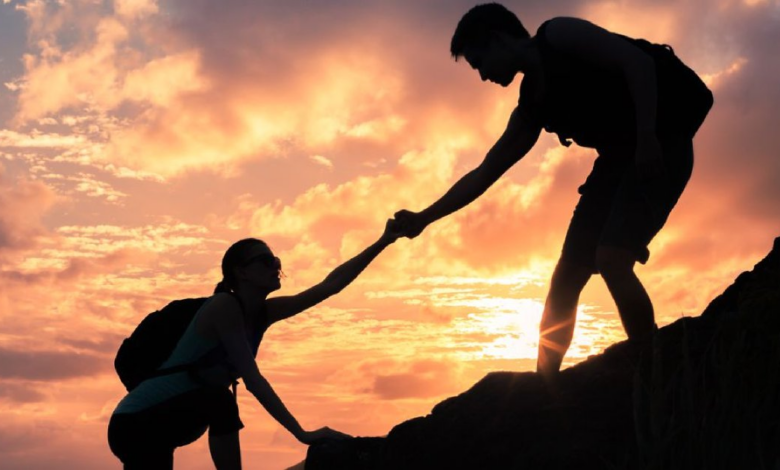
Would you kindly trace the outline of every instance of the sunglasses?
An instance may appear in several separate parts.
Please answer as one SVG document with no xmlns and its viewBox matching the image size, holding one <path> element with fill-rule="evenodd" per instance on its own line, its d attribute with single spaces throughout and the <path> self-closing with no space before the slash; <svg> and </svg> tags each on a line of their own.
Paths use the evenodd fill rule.
<svg viewBox="0 0 780 470">
<path fill-rule="evenodd" d="M 257 261 L 259 261 L 265 266 L 272 269 L 281 270 L 282 266 L 280 258 L 270 254 L 260 254 L 253 257 L 246 261 L 245 265 L 251 264 Z"/>
</svg>

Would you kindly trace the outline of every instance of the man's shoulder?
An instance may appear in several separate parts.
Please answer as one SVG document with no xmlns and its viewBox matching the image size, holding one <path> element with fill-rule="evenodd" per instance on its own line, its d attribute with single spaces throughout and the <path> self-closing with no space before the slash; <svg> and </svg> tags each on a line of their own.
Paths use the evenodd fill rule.
<svg viewBox="0 0 780 470">
<path fill-rule="evenodd" d="M 546 31 L 550 24 L 555 23 L 558 27 L 561 23 L 565 23 L 573 19 L 577 21 L 577 18 L 566 16 L 556 16 L 543 21 L 537 28 L 536 36 L 544 39 L 545 30 Z"/>
<path fill-rule="evenodd" d="M 538 82 L 526 74 L 521 81 L 520 90 L 518 101 L 517 108 L 525 114 L 529 118 L 536 117 L 541 106 L 540 92 Z"/>
</svg>

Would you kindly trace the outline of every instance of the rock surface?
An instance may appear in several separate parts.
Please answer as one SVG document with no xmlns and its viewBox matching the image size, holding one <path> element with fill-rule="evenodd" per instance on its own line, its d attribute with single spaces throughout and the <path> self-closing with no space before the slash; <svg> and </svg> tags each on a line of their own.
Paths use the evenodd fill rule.
<svg viewBox="0 0 780 470">
<path fill-rule="evenodd" d="M 468 391 L 437 404 L 428 416 L 416 418 L 397 425 L 386 438 L 363 438 L 310 446 L 306 462 L 306 470 L 523 469 L 780 468 L 780 257 L 780 237 L 769 255 L 749 272 L 742 273 L 724 293 L 712 301 L 700 317 L 685 317 L 659 330 L 653 343 L 639 348 L 624 341 L 562 372 L 555 384 L 547 384 L 535 373 L 498 372 L 489 374 Z"/>
</svg>

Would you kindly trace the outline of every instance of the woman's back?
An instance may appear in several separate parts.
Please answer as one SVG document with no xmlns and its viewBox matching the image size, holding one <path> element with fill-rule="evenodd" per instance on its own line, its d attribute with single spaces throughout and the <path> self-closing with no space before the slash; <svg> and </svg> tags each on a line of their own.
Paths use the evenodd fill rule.
<svg viewBox="0 0 780 470">
<path fill-rule="evenodd" d="M 188 372 L 184 371 L 148 379 L 140 384 L 121 400 L 114 412 L 115 414 L 140 412 L 173 397 L 195 389 L 200 385 L 190 377 Z M 185 331 L 171 355 L 158 369 L 164 369 L 179 365 L 193 363 L 215 349 L 219 344 L 218 340 L 206 337 L 196 328 L 199 318 L 216 296 L 206 301 L 195 315 L 192 321 Z M 210 382 L 216 378 L 216 374 L 212 371 L 209 378 Z M 220 375 L 227 377 L 224 368 Z M 231 382 L 226 381 L 225 387 Z"/>
</svg>

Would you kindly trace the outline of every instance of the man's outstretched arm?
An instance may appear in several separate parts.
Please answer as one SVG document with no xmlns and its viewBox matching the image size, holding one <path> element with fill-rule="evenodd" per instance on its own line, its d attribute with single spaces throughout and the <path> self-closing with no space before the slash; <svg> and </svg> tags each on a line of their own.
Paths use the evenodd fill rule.
<svg viewBox="0 0 780 470">
<path fill-rule="evenodd" d="M 441 198 L 419 213 L 403 210 L 396 213 L 395 218 L 399 222 L 402 233 L 409 238 L 413 238 L 420 234 L 429 224 L 458 210 L 472 202 L 481 195 L 504 174 L 507 170 L 528 153 L 537 141 L 541 128 L 530 121 L 518 105 L 511 115 L 506 129 L 494 146 L 490 149 L 485 158 L 479 166 L 465 175 L 457 182 Z"/>
</svg>

